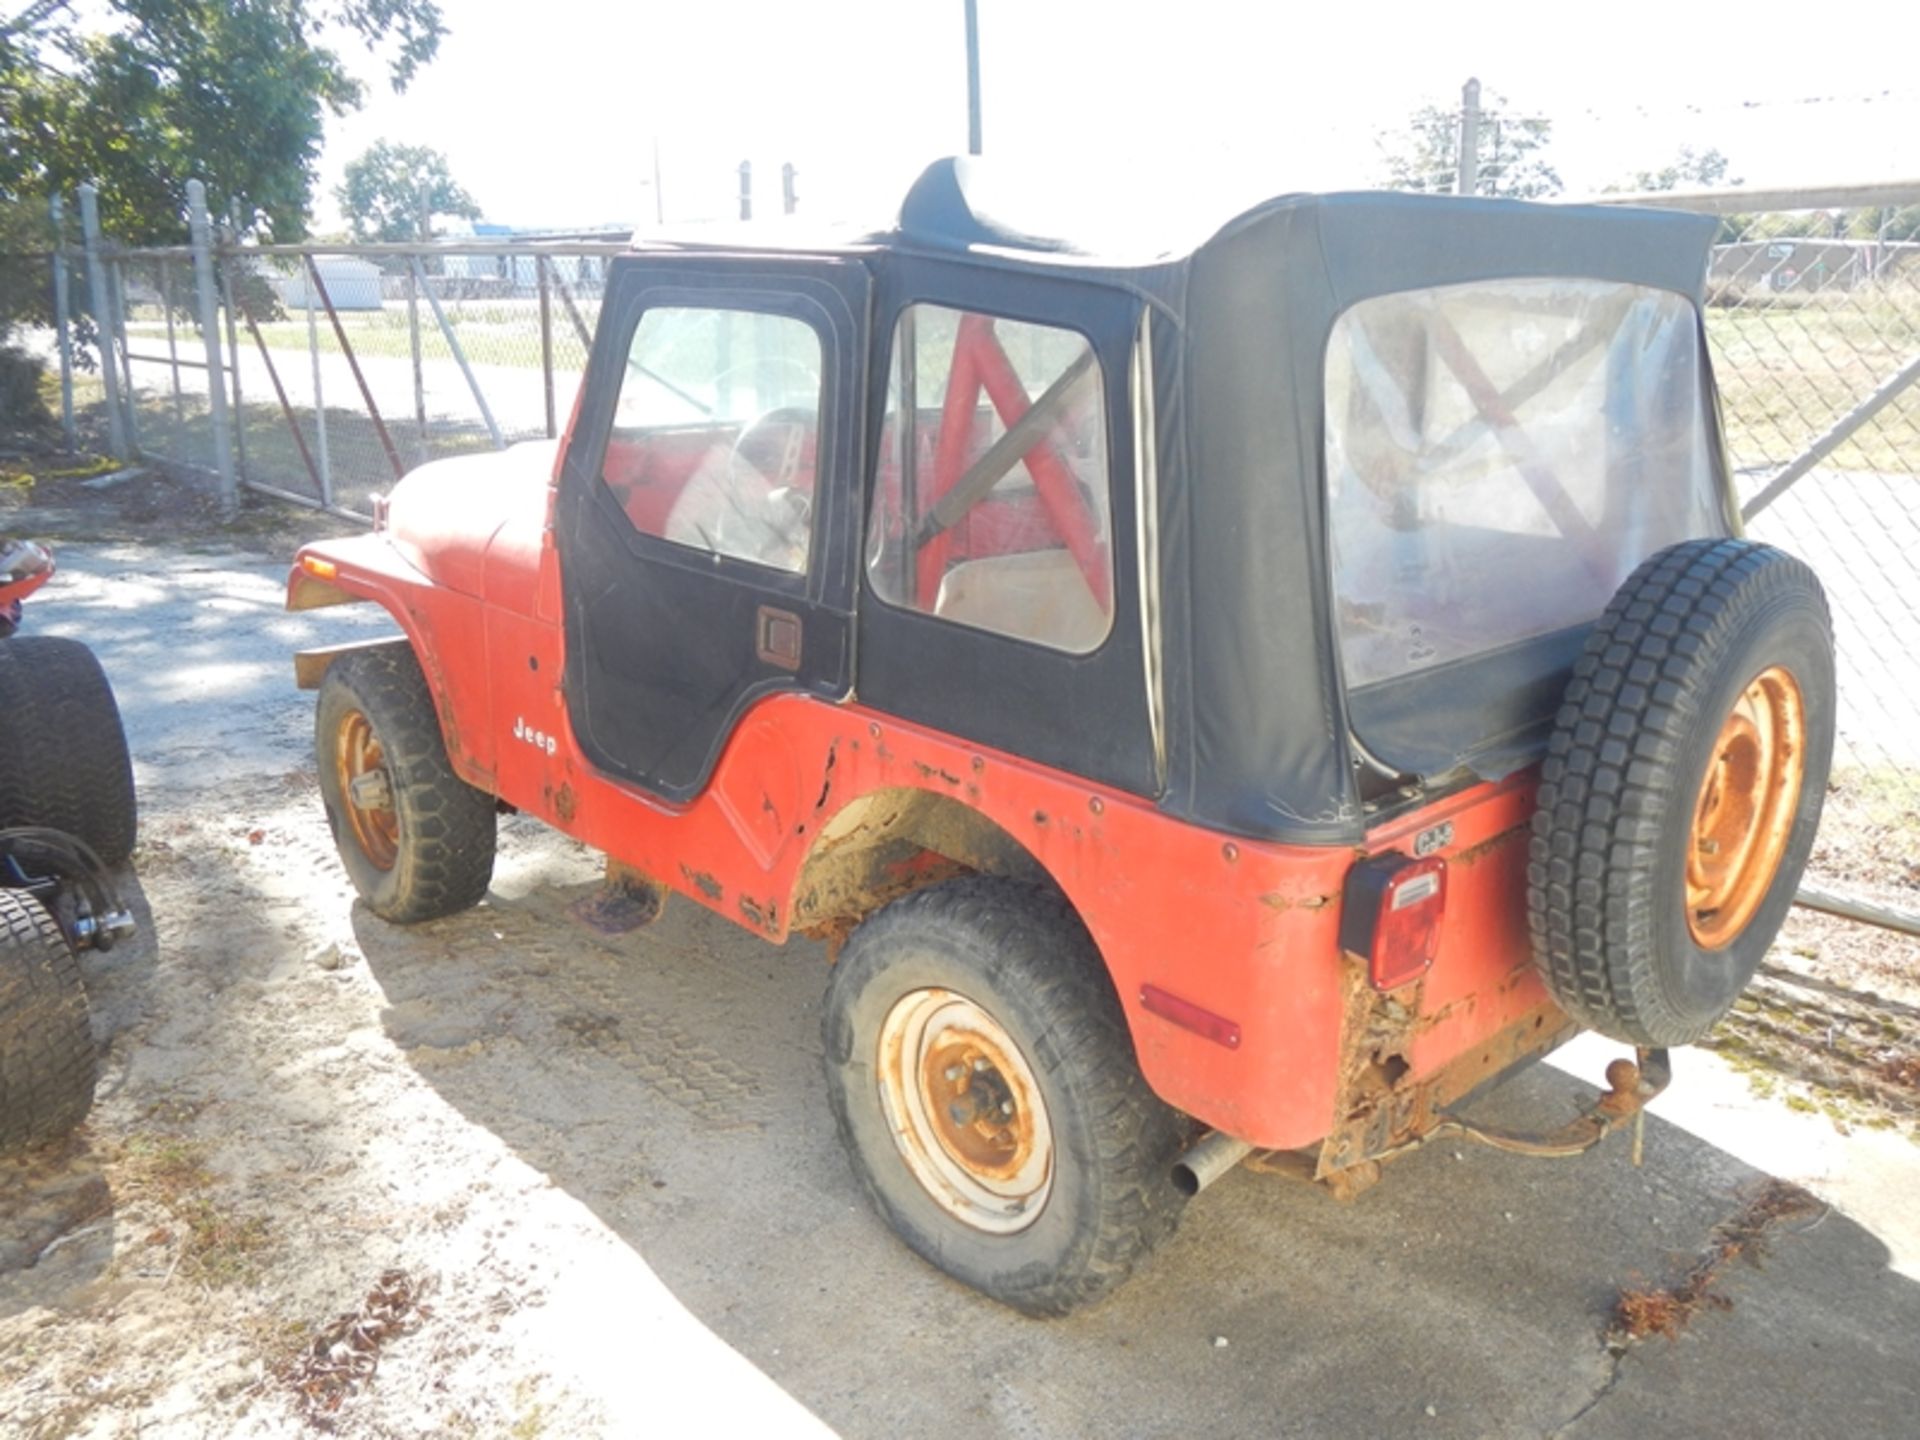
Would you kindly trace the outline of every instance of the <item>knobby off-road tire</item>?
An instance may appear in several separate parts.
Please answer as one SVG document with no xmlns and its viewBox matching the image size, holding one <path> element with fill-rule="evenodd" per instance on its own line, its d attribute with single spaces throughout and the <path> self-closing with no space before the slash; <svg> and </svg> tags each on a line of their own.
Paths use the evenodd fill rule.
<svg viewBox="0 0 1920 1440">
<path fill-rule="evenodd" d="M 132 853 L 137 835 L 137 807 L 128 747 L 114 695 L 95 655 L 82 643 L 61 637 L 17 636 L 0 643 L 0 826 L 33 825 L 59 829 L 82 839 L 108 865 L 121 863 Z"/>
<path fill-rule="evenodd" d="M 0 1154 L 7 1154 L 63 1136 L 82 1121 L 91 1107 L 97 1078 L 97 1058 L 84 986 L 75 953 L 57 923 L 37 901 L 20 891 L 0 890 Z"/>
<path fill-rule="evenodd" d="M 854 1168 L 873 1202 L 911 1248 L 935 1266 L 991 1297 L 1034 1316 L 1059 1315 L 1091 1303 L 1116 1286 L 1177 1223 L 1183 1202 L 1169 1178 L 1184 1137 L 1180 1117 L 1151 1093 L 1139 1071 L 1119 1002 L 1092 941 L 1062 897 L 1032 886 L 973 876 L 920 890 L 885 907 L 855 929 L 832 975 L 822 1021 L 829 1097 Z M 977 1175 L 998 1161 L 1020 1170 L 1000 1188 L 1018 1198 L 1002 1202 Z M 986 1118 L 964 1124 L 956 1107 L 972 1105 Z"/>
<path fill-rule="evenodd" d="M 1588 640 L 1560 708 L 1546 758 L 1530 844 L 1528 902 L 1534 957 L 1558 1003 L 1582 1024 L 1630 1044 L 1673 1045 L 1699 1040 L 1731 1008 L 1779 930 L 1801 878 L 1817 829 L 1835 734 L 1834 664 L 1829 613 L 1819 582 L 1805 563 L 1770 547 L 1737 539 L 1676 544 L 1649 559 L 1623 584 Z"/>
<path fill-rule="evenodd" d="M 495 798 L 465 783 L 453 771 L 427 683 L 411 650 L 397 646 L 349 654 L 329 667 L 319 690 L 316 717 L 316 754 L 321 792 L 336 845 L 351 880 L 374 914 L 393 923 L 417 923 L 454 914 L 477 903 L 488 891 L 496 850 Z M 385 806 L 355 805 L 350 792 L 351 774 L 370 771 L 385 773 L 390 800 Z"/>
</svg>

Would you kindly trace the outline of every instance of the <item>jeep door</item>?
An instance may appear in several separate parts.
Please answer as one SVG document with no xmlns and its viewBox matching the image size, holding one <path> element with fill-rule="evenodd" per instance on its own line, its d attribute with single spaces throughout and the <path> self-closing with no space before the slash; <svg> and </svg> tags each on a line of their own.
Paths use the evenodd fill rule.
<svg viewBox="0 0 1920 1440">
<path fill-rule="evenodd" d="M 701 791 L 737 719 L 754 700 L 788 689 L 839 699 L 851 688 L 855 489 L 860 434 L 862 346 L 870 283 L 862 263 L 845 258 L 662 254 L 615 261 L 562 477 L 556 515 L 565 610 L 567 707 L 577 741 L 594 765 L 673 802 Z"/>
</svg>

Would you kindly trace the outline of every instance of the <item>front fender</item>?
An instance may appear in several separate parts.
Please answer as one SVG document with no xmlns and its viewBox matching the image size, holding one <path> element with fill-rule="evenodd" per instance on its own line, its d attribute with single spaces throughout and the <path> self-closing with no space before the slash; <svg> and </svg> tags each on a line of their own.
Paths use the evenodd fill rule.
<svg viewBox="0 0 1920 1440">
<path fill-rule="evenodd" d="M 485 615 L 482 601 L 437 585 L 400 555 L 383 534 L 376 533 L 314 543 L 299 550 L 288 580 L 286 608 L 292 612 L 366 600 L 382 606 L 398 625 L 405 639 L 390 637 L 300 652 L 295 658 L 296 681 L 303 689 L 317 686 L 333 661 L 359 647 L 404 643 L 410 647 L 427 681 L 451 763 L 463 780 L 494 794 L 496 761 L 488 723 L 490 691 L 485 654 Z"/>
</svg>

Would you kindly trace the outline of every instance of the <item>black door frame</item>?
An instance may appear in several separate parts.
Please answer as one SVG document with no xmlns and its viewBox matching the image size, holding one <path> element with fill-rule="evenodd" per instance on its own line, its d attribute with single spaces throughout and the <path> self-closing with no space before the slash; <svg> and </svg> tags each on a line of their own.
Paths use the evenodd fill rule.
<svg viewBox="0 0 1920 1440">
<path fill-rule="evenodd" d="M 612 264 L 575 426 L 562 467 L 556 514 L 566 637 L 565 699 L 576 738 L 591 764 L 662 799 L 685 803 L 706 787 L 714 764 L 746 708 L 768 695 L 792 689 L 840 700 L 852 690 L 853 616 L 861 483 L 865 469 L 865 372 L 872 277 L 859 258 L 663 253 L 623 257 Z M 798 318 L 814 329 L 822 349 L 822 388 L 808 567 L 798 575 L 635 530 L 601 476 L 630 346 L 644 312 L 667 306 L 733 310 Z M 800 663 L 787 666 L 763 655 L 767 612 L 800 624 Z"/>
<path fill-rule="evenodd" d="M 1076 331 L 1088 339 L 1100 364 L 1106 417 L 1114 606 L 1112 629 L 1099 647 L 1084 656 L 963 625 L 885 600 L 875 592 L 863 564 L 857 633 L 859 698 L 878 710 L 1150 798 L 1162 791 L 1148 687 L 1139 566 L 1140 539 L 1131 377 L 1144 301 L 1129 289 L 1068 275 L 1046 275 L 940 257 L 893 253 L 883 260 L 874 315 L 862 512 L 870 515 L 897 321 L 908 305 L 930 304 Z"/>
</svg>

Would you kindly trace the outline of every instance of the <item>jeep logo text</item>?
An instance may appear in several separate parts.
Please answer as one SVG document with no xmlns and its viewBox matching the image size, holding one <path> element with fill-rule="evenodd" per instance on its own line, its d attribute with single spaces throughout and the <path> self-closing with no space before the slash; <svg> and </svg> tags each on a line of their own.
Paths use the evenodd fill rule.
<svg viewBox="0 0 1920 1440">
<path fill-rule="evenodd" d="M 557 741 L 555 737 L 537 729 L 528 726 L 522 717 L 517 717 L 513 731 L 514 738 L 521 740 L 537 749 L 542 750 L 550 757 L 557 753 Z"/>
</svg>

